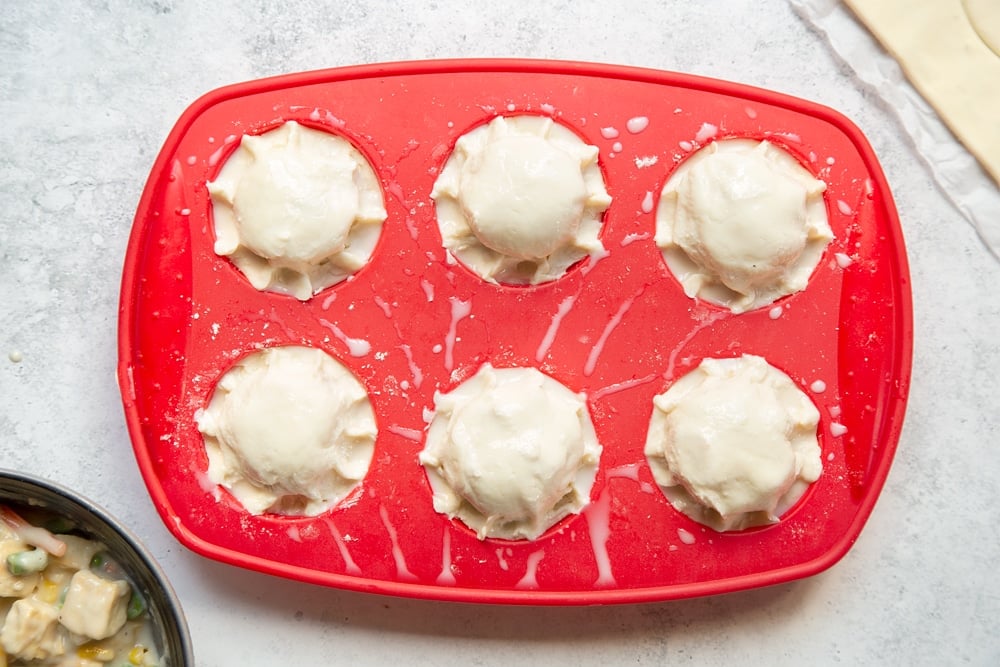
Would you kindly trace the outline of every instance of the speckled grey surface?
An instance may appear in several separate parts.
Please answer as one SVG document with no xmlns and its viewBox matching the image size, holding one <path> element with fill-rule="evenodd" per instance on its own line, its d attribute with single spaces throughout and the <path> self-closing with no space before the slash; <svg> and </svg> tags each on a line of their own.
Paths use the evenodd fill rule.
<svg viewBox="0 0 1000 667">
<path fill-rule="evenodd" d="M 482 5 L 448 0 L 423 3 L 303 2 L 291 7 L 269 2 L 31 2 L 14 0 L 0 14 L 0 465 L 47 476 L 97 499 L 136 530 L 168 571 L 185 605 L 200 665 L 357 664 L 596 664 L 998 664 L 1000 506 L 997 502 L 1000 345 L 1000 266 L 934 184 L 889 112 L 872 91 L 862 89 L 785 2 L 559 2 Z M 470 56 L 514 56 L 601 61 L 691 72 L 771 88 L 832 106 L 854 120 L 869 137 L 887 173 L 905 230 L 913 281 L 916 339 L 910 406 L 894 469 L 864 533 L 844 560 L 818 577 L 777 587 L 705 599 L 637 606 L 559 609 L 483 607 L 366 596 L 266 577 L 208 561 L 180 547 L 156 516 L 132 457 L 114 377 L 118 286 L 132 214 L 155 155 L 177 116 L 199 95 L 221 85 L 267 75 L 367 62 Z"/>
</svg>

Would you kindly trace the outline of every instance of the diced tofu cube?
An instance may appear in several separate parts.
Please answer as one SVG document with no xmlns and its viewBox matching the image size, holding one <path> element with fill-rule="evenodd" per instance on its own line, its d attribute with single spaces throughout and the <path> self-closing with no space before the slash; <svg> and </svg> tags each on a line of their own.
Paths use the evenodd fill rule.
<svg viewBox="0 0 1000 667">
<path fill-rule="evenodd" d="M 26 660 L 44 660 L 51 657 L 65 654 L 67 643 L 65 634 L 61 629 L 58 622 L 58 610 L 53 606 L 31 598 L 15 601 L 8 613 L 0 634 L 0 643 L 8 654 Z"/>
<path fill-rule="evenodd" d="M 105 579 L 88 570 L 81 570 L 73 575 L 58 621 L 71 632 L 94 639 L 104 639 L 116 633 L 126 623 L 127 607 L 131 591 L 130 587 L 126 581 Z"/>
<path fill-rule="evenodd" d="M 30 550 L 31 546 L 17 539 L 0 540 L 0 597 L 15 597 L 20 598 L 29 596 L 35 589 L 39 580 L 39 573 L 34 573 L 19 575 L 12 575 L 7 566 L 7 557 L 12 554 Z"/>
</svg>

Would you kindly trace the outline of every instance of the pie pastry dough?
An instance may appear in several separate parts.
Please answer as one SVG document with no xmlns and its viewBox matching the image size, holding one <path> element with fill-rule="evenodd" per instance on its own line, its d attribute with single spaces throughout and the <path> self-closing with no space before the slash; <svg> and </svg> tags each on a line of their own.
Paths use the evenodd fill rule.
<svg viewBox="0 0 1000 667">
<path fill-rule="evenodd" d="M 1000 4 L 993 0 L 962 0 L 963 7 L 973 27 L 983 41 L 996 55 L 1000 58 Z"/>
<path fill-rule="evenodd" d="M 1000 182 L 1000 58 L 994 50 L 1000 41 L 1000 0 L 937 0 L 921 2 L 906 0 L 844 0 L 846 4 L 898 61 L 915 88 L 929 101 L 952 131 L 965 145 L 996 181 Z"/>
</svg>

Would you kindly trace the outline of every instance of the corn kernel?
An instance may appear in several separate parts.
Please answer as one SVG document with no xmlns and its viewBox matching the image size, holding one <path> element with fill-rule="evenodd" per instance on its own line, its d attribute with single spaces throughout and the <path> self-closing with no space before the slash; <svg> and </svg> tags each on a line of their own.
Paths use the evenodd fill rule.
<svg viewBox="0 0 1000 667">
<path fill-rule="evenodd" d="M 77 654 L 79 658 L 92 660 L 100 662 L 108 662 L 114 659 L 115 655 L 114 651 L 103 646 L 92 644 L 87 644 L 80 646 L 77 650 Z"/>
<path fill-rule="evenodd" d="M 60 587 L 59 583 L 45 577 L 42 581 L 37 593 L 38 598 L 45 603 L 52 604 L 56 603 L 59 597 Z"/>
<path fill-rule="evenodd" d="M 148 650 L 143 645 L 137 645 L 129 652 L 128 657 L 130 664 L 139 666 L 143 665 L 144 658 Z"/>
</svg>

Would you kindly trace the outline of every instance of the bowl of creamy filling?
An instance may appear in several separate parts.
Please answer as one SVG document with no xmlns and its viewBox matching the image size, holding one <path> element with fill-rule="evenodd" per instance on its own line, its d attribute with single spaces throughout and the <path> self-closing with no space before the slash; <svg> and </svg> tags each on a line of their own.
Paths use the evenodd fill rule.
<svg viewBox="0 0 1000 667">
<path fill-rule="evenodd" d="M 96 667 L 103 665 L 147 667 L 183 667 L 195 664 L 188 629 L 179 601 L 158 564 L 131 531 L 95 503 L 58 484 L 23 473 L 0 469 L 0 663 L 11 667 L 65 665 Z"/>
</svg>

